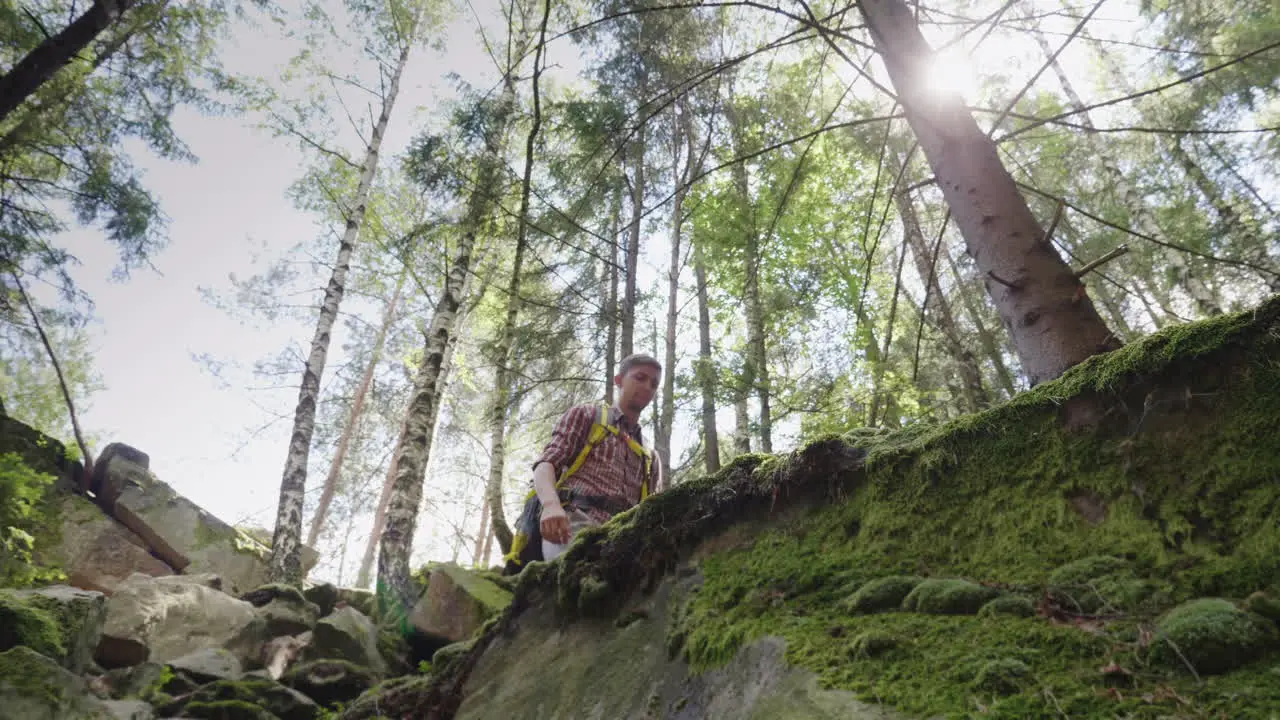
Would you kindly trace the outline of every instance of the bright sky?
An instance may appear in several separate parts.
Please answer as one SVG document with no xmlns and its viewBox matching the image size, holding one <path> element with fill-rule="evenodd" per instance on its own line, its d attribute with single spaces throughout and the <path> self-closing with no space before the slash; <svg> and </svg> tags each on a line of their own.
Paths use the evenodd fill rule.
<svg viewBox="0 0 1280 720">
<path fill-rule="evenodd" d="M 297 390 L 269 396 L 242 383 L 221 387 L 191 357 L 203 353 L 249 365 L 293 342 L 308 343 L 313 328 L 301 326 L 253 330 L 201 300 L 198 287 L 228 289 L 228 274 L 246 277 L 261 269 L 251 261 L 264 249 L 267 259 L 317 232 L 312 217 L 291 207 L 285 189 L 300 176 L 303 158 L 294 143 L 250 128 L 239 118 L 207 117 L 181 109 L 173 124 L 201 161 L 195 165 L 167 163 L 136 151 L 135 157 L 169 219 L 170 245 L 152 260 L 158 272 L 139 270 L 124 284 L 108 280 L 116 256 L 94 231 L 70 231 L 63 241 L 83 263 L 71 273 L 96 302 L 96 323 L 92 326 L 94 365 L 107 384 L 83 415 L 84 424 L 106 442 L 123 441 L 150 453 L 153 472 L 180 492 L 226 521 L 272 525 L 290 426 L 279 422 L 250 437 L 251 423 L 264 417 L 258 406 L 266 403 L 273 412 L 291 413 Z M 492 64 L 474 37 L 474 17 L 466 12 L 449 28 L 447 52 L 419 51 L 409 65 L 400 107 L 389 128 L 384 158 L 397 156 L 420 125 L 421 113 L 402 109 L 433 106 L 448 86 L 443 76 L 452 71 L 476 81 L 478 72 L 492 77 Z M 234 70 L 253 69 L 264 76 L 289 53 L 270 37 L 242 34 L 224 56 L 236 63 Z M 942 83 L 972 90 L 962 53 L 953 53 Z M 419 543 L 420 556 L 448 557 L 449 550 L 436 531 Z M 331 347 L 329 367 L 340 361 L 341 329 Z M 310 483 L 321 482 L 325 468 L 311 467 Z M 571 67 L 575 59 L 563 53 L 552 60 Z M 666 251 L 664 239 L 654 254 L 660 259 Z"/>
</svg>

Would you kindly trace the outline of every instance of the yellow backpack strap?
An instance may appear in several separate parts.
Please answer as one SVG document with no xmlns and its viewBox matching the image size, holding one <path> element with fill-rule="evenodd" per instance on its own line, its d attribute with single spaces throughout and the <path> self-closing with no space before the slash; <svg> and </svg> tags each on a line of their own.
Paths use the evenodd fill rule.
<svg viewBox="0 0 1280 720">
<path fill-rule="evenodd" d="M 585 463 L 592 449 L 603 439 L 610 429 L 607 423 L 608 406 L 604 405 L 602 409 L 600 419 L 590 428 L 586 443 L 572 464 L 563 472 L 556 485 L 557 489 L 562 487 L 569 477 L 578 471 Z"/>
</svg>

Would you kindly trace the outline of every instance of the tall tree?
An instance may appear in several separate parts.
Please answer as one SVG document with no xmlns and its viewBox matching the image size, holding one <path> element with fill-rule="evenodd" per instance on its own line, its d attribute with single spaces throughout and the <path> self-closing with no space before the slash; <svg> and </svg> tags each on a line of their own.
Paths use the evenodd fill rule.
<svg viewBox="0 0 1280 720">
<path fill-rule="evenodd" d="M 928 84 L 927 68 L 934 53 L 921 34 L 910 8 L 903 0 L 864 0 L 858 5 L 892 81 L 909 122 L 927 158 L 971 256 L 984 274 L 984 282 L 1010 334 L 1022 365 L 1032 385 L 1053 379 L 1070 367 L 1099 352 L 1119 347 L 1119 341 L 1096 312 L 1083 284 L 1054 249 L 1000 159 L 994 142 L 979 129 L 957 92 L 939 92 Z"/>
<path fill-rule="evenodd" d="M 138 0 L 95 0 L 86 10 L 55 35 L 49 36 L 0 77 L 0 122 L 4 119 L 49 80 L 59 70 L 72 62 L 97 38 L 111 27 L 121 22 L 122 18 Z"/>
<path fill-rule="evenodd" d="M 363 158 L 358 164 L 339 155 L 342 162 L 358 170 L 359 182 L 352 197 L 345 204 L 345 224 L 330 278 L 324 294 L 308 357 L 303 370 L 290 441 L 282 478 L 269 569 L 273 581 L 300 585 L 303 575 L 300 560 L 301 532 L 306 476 L 320 387 L 332 331 L 345 291 L 346 278 L 365 215 L 378 166 L 385 133 L 399 95 L 401 80 L 411 52 L 421 39 L 425 6 L 393 4 L 385 9 L 387 16 L 368 18 L 385 33 L 384 42 L 397 53 L 391 67 L 378 66 L 387 81 L 386 90 L 382 93 L 380 110 L 364 149 Z"/>
<path fill-rule="evenodd" d="M 406 266 L 399 274 L 391 297 L 387 304 L 382 321 L 377 327 L 372 351 L 352 401 L 348 416 L 345 422 L 308 531 L 307 545 L 315 548 L 317 543 L 340 479 L 349 446 L 358 424 L 381 357 L 384 343 L 394 321 L 408 272 Z"/>
</svg>

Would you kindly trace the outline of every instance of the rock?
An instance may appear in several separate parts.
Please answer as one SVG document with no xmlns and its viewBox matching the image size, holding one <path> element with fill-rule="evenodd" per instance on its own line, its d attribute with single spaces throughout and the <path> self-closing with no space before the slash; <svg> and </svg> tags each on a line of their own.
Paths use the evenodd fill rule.
<svg viewBox="0 0 1280 720">
<path fill-rule="evenodd" d="M 91 489 L 100 505 L 109 513 L 113 513 L 115 502 L 124 489 L 125 472 L 109 472 L 112 458 L 118 457 L 143 470 L 149 470 L 149 456 L 144 452 L 123 443 L 114 442 L 109 444 L 98 454 L 92 474 Z"/>
<path fill-rule="evenodd" d="M 295 689 L 324 706 L 328 706 L 338 702 L 345 703 L 355 699 L 376 684 L 378 677 L 373 673 L 352 663 L 342 660 L 318 660 L 300 665 L 290 670 L 284 677 L 282 683 Z"/>
<path fill-rule="evenodd" d="M 304 590 L 303 595 L 306 600 L 317 605 L 320 617 L 326 616 L 332 612 L 339 599 L 338 588 L 328 582 L 310 587 Z"/>
<path fill-rule="evenodd" d="M 226 679 L 231 680 L 238 679 L 242 673 L 241 663 L 231 652 L 221 648 L 202 648 L 167 663 L 175 670 L 181 671 L 198 683 L 203 683 Z"/>
<path fill-rule="evenodd" d="M 174 569 L 151 553 L 142 538 L 114 520 L 82 495 L 65 494 L 59 501 L 61 528 L 57 545 L 36 549 L 40 561 L 61 567 L 67 576 L 67 585 L 111 595 L 118 585 L 135 572 L 151 576 L 165 576 L 174 574 Z"/>
<path fill-rule="evenodd" d="M 974 615 L 988 602 L 1000 594 L 997 590 L 964 580 L 952 578 L 929 578 L 917 585 L 903 600 L 903 609 L 928 614 Z"/>
<path fill-rule="evenodd" d="M 166 674 L 166 667 L 158 663 L 145 662 L 134 666 L 110 670 L 104 676 L 111 698 L 116 699 L 138 698 L 145 699 L 155 690 L 168 690 L 161 686 Z"/>
<path fill-rule="evenodd" d="M 67 652 L 63 631 L 57 618 L 46 608 L 20 596 L 14 591 L 0 589 L 0 652 L 16 647 L 26 647 L 39 654 L 57 660 L 65 659 Z"/>
<path fill-rule="evenodd" d="M 1182 604 L 1167 613 L 1157 624 L 1157 633 L 1152 645 L 1152 656 L 1154 660 L 1176 668 L 1185 668 L 1188 662 L 1199 674 L 1208 675 L 1224 673 L 1246 664 L 1261 655 L 1266 648 L 1276 640 L 1276 627 L 1262 617 L 1243 611 L 1227 600 L 1215 598 L 1202 598 Z"/>
<path fill-rule="evenodd" d="M 317 622 L 311 642 L 304 652 L 306 660 L 331 659 L 346 660 L 380 674 L 386 671 L 385 662 L 379 653 L 377 630 L 373 623 L 364 615 L 351 607 L 343 607 Z"/>
<path fill-rule="evenodd" d="M 899 608 L 906 597 L 924 579 L 914 576 L 890 576 L 868 581 L 842 603 L 847 612 L 868 613 Z"/>
<path fill-rule="evenodd" d="M 264 584 L 266 577 L 266 548 L 248 535 L 232 527 L 177 493 L 145 468 L 117 453 L 105 468 L 107 486 L 120 489 L 111 507 L 115 518 L 140 536 L 154 553 L 176 570 L 188 573 L 212 572 L 221 575 L 232 593 L 242 592 Z"/>
<path fill-rule="evenodd" d="M 154 579 L 136 574 L 119 588 L 107 603 L 107 620 L 95 658 L 103 667 L 112 668 L 133 665 L 147 660 L 166 663 L 203 648 L 218 647 L 229 649 L 245 662 L 256 662 L 266 639 L 264 622 L 257 616 L 252 605 L 200 584 L 184 582 L 177 578 Z"/>
<path fill-rule="evenodd" d="M 279 584 L 274 584 L 261 587 L 240 597 L 253 604 L 267 625 L 267 631 L 270 636 L 295 635 L 313 629 L 321 614 L 319 606 L 305 599 L 301 591 L 291 586 Z"/>
<path fill-rule="evenodd" d="M 335 608 L 339 606 L 349 606 L 371 618 L 374 614 L 376 600 L 374 592 L 356 588 L 337 588 L 337 601 Z"/>
<path fill-rule="evenodd" d="M 66 653 L 57 659 L 66 668 L 76 674 L 83 673 L 89 665 L 101 636 L 106 617 L 106 597 L 100 592 L 83 590 L 64 585 L 60 585 L 34 590 L 19 591 L 14 594 L 19 600 L 44 609 L 55 618 L 60 628 L 62 642 Z"/>
<path fill-rule="evenodd" d="M 203 686 L 190 695 L 177 699 L 158 708 L 160 714 L 167 716 L 181 715 L 185 717 L 236 720 L 243 718 L 277 718 L 281 720 L 314 720 L 320 713 L 320 708 L 313 700 L 292 689 L 270 680 L 254 679 L 234 681 L 222 680 Z"/>
<path fill-rule="evenodd" d="M 103 702 L 118 720 L 153 720 L 155 716 L 151 704 L 138 700 L 115 700 Z"/>
<path fill-rule="evenodd" d="M 311 631 L 295 636 L 284 636 L 272 638 L 264 646 L 262 654 L 262 663 L 267 677 L 274 680 L 280 679 L 286 671 L 302 653 L 310 643 L 312 636 Z"/>
<path fill-rule="evenodd" d="M 430 572 L 426 590 L 413 609 L 410 620 L 414 627 L 430 638 L 446 643 L 459 642 L 470 638 L 487 619 L 500 612 L 511 602 L 511 593 L 492 582 L 449 562 L 438 566 Z"/>
<path fill-rule="evenodd" d="M 28 647 L 16 647 L 0 654 L 0 716 L 24 720 L 115 720 L 115 716 L 103 701 L 91 695 L 84 680 Z"/>
<path fill-rule="evenodd" d="M 340 717 L 344 720 L 369 720 L 382 717 L 413 717 L 424 705 L 423 700 L 428 697 L 428 690 L 433 677 L 425 675 L 410 675 L 391 679 L 376 686 L 360 696 L 348 706 Z"/>
</svg>

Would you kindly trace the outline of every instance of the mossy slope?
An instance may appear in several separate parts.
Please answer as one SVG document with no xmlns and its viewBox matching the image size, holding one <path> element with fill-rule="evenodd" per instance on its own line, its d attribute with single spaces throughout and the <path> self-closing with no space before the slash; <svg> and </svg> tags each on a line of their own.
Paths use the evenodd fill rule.
<svg viewBox="0 0 1280 720">
<path fill-rule="evenodd" d="M 696 561 L 705 582 L 683 605 L 668 631 L 669 646 L 698 670 L 726 664 L 747 643 L 766 634 L 785 637 L 789 662 L 816 671 L 824 684 L 920 716 L 1031 718 L 1070 717 L 1271 717 L 1280 711 L 1273 626 L 1263 634 L 1271 644 L 1250 648 L 1251 662 L 1213 676 L 1163 649 L 1159 618 L 1181 602 L 1212 596 L 1237 601 L 1259 590 L 1276 590 L 1280 563 L 1280 308 L 1279 297 L 1252 311 L 1178 327 L 1084 364 L 1000 407 L 941 426 L 916 426 L 892 433 L 862 430 L 814 443 L 786 457 L 743 457 L 716 476 L 681 485 L 579 538 L 560 562 L 530 567 L 522 574 L 512 607 L 425 696 L 432 717 L 450 717 L 468 673 L 493 637 L 517 631 L 517 618 L 532 604 L 556 603 L 564 617 L 616 614 L 630 597 L 650 591 L 683 562 Z M 945 600 L 946 612 L 862 611 L 850 601 L 865 584 L 888 576 L 968 580 L 1000 594 L 1032 598 L 1035 617 L 989 612 L 972 615 L 977 599 L 951 603 L 950 590 L 972 591 L 971 585 L 933 585 L 915 596 L 914 609 Z M 855 640 L 877 637 L 875 653 Z"/>
</svg>

